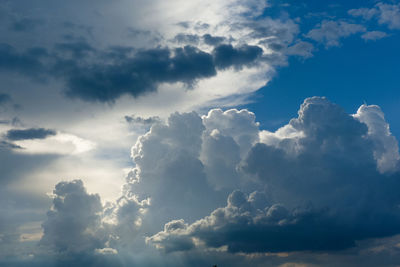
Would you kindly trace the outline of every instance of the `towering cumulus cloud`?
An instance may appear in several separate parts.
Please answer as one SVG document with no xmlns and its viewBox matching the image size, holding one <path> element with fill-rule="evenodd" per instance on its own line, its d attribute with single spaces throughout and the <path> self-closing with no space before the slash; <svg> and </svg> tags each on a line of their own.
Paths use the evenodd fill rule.
<svg viewBox="0 0 400 267">
<path fill-rule="evenodd" d="M 195 113 L 172 113 L 167 122 L 155 121 L 148 132 L 140 137 L 132 149 L 132 155 L 135 165 L 128 176 L 122 195 L 117 201 L 102 206 L 98 195 L 88 194 L 79 180 L 59 183 L 54 191 L 53 207 L 48 213 L 48 218 L 43 224 L 44 234 L 40 243 L 59 254 L 88 253 L 92 255 L 130 255 L 134 250 L 143 253 L 155 253 L 154 248 L 158 249 L 164 258 L 172 261 L 165 266 L 172 265 L 174 252 L 195 253 L 201 251 L 218 255 L 222 253 L 229 258 L 254 253 L 272 253 L 306 251 L 319 252 L 344 250 L 355 246 L 357 241 L 372 238 L 389 237 L 400 233 L 400 197 L 397 191 L 400 185 L 398 143 L 391 134 L 383 113 L 378 106 L 361 105 L 356 114 L 348 114 L 340 107 L 321 97 L 313 97 L 305 100 L 298 112 L 298 117 L 274 132 L 260 130 L 254 113 L 247 111 L 213 109 L 202 117 Z"/>
<path fill-rule="evenodd" d="M 282 252 L 307 250 L 320 251 L 344 249 L 355 245 L 355 241 L 368 238 L 389 236 L 399 233 L 400 213 L 398 206 L 400 198 L 395 189 L 400 185 L 400 177 L 397 171 L 399 156 L 397 142 L 391 134 L 380 109 L 376 106 L 362 106 L 355 115 L 346 114 L 339 106 L 331 103 L 324 98 L 314 97 L 305 100 L 299 111 L 299 116 L 275 132 L 260 131 L 261 142 L 253 144 L 250 150 L 242 161 L 236 165 L 237 176 L 250 177 L 259 185 L 257 191 L 251 192 L 246 185 L 230 194 L 226 206 L 215 210 L 209 215 L 191 224 L 186 224 L 183 220 L 167 223 L 163 231 L 151 236 L 147 240 L 168 252 L 172 250 L 186 250 L 193 247 L 226 248 L 230 252 Z M 236 127 L 243 127 L 242 123 L 231 128 L 234 135 Z"/>
<path fill-rule="evenodd" d="M 103 248 L 104 242 L 98 235 L 97 230 L 99 229 L 102 209 L 99 195 L 92 195 L 87 193 L 81 180 L 76 180 L 71 182 L 62 182 L 57 184 L 54 191 L 53 207 L 47 214 L 47 219 L 43 224 L 44 235 L 41 240 L 41 244 L 49 247 L 57 252 L 74 253 L 92 251 L 96 248 Z"/>
</svg>

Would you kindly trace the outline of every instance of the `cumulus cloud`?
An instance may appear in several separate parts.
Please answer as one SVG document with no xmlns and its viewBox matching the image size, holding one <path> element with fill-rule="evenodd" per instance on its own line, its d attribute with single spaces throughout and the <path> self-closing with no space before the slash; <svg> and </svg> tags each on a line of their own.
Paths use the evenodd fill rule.
<svg viewBox="0 0 400 267">
<path fill-rule="evenodd" d="M 400 29 L 400 4 L 393 4 L 393 5 L 382 3 L 378 3 L 377 6 L 379 10 L 380 14 L 378 22 L 381 24 L 387 24 L 390 29 Z"/>
<path fill-rule="evenodd" d="M 246 181 L 238 175 L 237 166 L 242 159 L 258 139 L 258 125 L 255 121 L 255 115 L 247 110 L 230 110 L 224 111 L 217 109 L 211 111 L 201 118 L 196 112 L 182 114 L 176 113 L 171 115 L 166 123 L 160 122 L 153 124 L 149 132 L 139 138 L 136 144 L 132 149 L 132 157 L 136 165 L 127 177 L 127 183 L 124 187 L 128 195 L 136 196 L 137 201 L 148 201 L 147 212 L 140 216 L 143 231 L 154 233 L 168 221 L 175 218 L 183 218 L 188 221 L 193 221 L 205 215 L 222 204 L 229 193 L 237 184 L 242 184 Z"/>
<path fill-rule="evenodd" d="M 104 247 L 105 240 L 98 233 L 100 227 L 101 213 L 103 208 L 98 194 L 88 194 L 81 180 L 75 180 L 70 182 L 61 182 L 57 184 L 53 192 L 53 202 L 52 209 L 47 214 L 47 219 L 42 225 L 44 231 L 40 244 L 58 253 L 65 253 L 69 254 L 73 253 L 90 252 Z"/>
<path fill-rule="evenodd" d="M 358 110 L 354 117 L 368 126 L 368 138 L 373 141 L 374 147 L 374 156 L 377 162 L 378 169 L 381 173 L 394 172 L 398 171 L 400 157 L 398 149 L 398 143 L 395 137 L 390 132 L 389 124 L 385 121 L 384 114 L 379 106 L 373 105 L 368 105 L 363 104 Z"/>
<path fill-rule="evenodd" d="M 400 29 L 400 4 L 390 4 L 382 2 L 378 2 L 373 8 L 365 8 L 353 9 L 349 10 L 349 14 L 356 17 L 361 17 L 367 20 L 370 20 L 374 18 L 377 19 L 378 23 L 383 25 L 387 25 L 389 29 Z"/>
<path fill-rule="evenodd" d="M 400 199 L 394 189 L 400 184 L 398 169 L 399 158 L 397 141 L 391 134 L 380 109 L 375 106 L 361 106 L 356 115 L 349 115 L 338 106 L 329 102 L 325 98 L 313 97 L 305 100 L 299 111 L 299 116 L 275 132 L 261 131 L 260 136 L 262 143 L 254 144 L 240 164 L 241 175 L 249 175 L 258 180 L 258 190 L 246 194 L 242 191 L 235 191 L 229 195 L 226 207 L 216 209 L 209 215 L 191 224 L 180 221 L 172 221 L 170 225 L 178 225 L 179 227 L 165 227 L 163 231 L 148 238 L 149 242 L 169 252 L 173 250 L 186 250 L 196 247 L 205 247 L 219 249 L 226 247 L 229 252 L 245 252 L 243 253 L 298 251 L 304 250 L 319 251 L 340 250 L 354 246 L 356 240 L 389 236 L 399 233 L 400 212 L 398 208 Z M 219 136 L 214 130 L 213 135 Z"/>
<path fill-rule="evenodd" d="M 361 39 L 362 38 L 367 41 L 374 41 L 387 37 L 388 35 L 387 33 L 380 31 L 369 31 L 371 32 L 367 32 L 361 35 Z"/>
<path fill-rule="evenodd" d="M 324 20 L 315 28 L 309 31 L 305 36 L 318 42 L 324 44 L 327 48 L 341 45 L 340 44 L 340 39 L 362 32 L 366 32 L 366 28 L 362 25 L 350 23 L 344 21 L 340 21 Z"/>
<path fill-rule="evenodd" d="M 43 248 L 57 255 L 90 255 L 94 257 L 112 257 L 132 251 L 151 250 L 151 245 L 169 254 L 178 251 L 184 251 L 198 260 L 197 252 L 204 251 L 232 260 L 230 254 L 254 256 L 258 253 L 275 253 L 299 251 L 336 251 L 353 247 L 359 240 L 387 237 L 400 233 L 400 214 L 398 207 L 400 200 L 396 191 L 400 182 L 398 169 L 400 160 L 397 141 L 392 135 L 382 112 L 378 106 L 361 105 L 356 114 L 347 114 L 343 109 L 324 98 L 315 97 L 304 100 L 296 117 L 275 132 L 260 131 L 255 114 L 246 110 L 227 110 L 213 109 L 203 116 L 194 113 L 172 114 L 166 122 L 160 121 L 152 125 L 149 131 L 140 137 L 131 151 L 135 166 L 130 173 L 118 199 L 103 206 L 98 195 L 88 193 L 80 180 L 58 183 L 53 193 L 53 204 L 43 225 L 44 234 L 40 242 Z"/>
<path fill-rule="evenodd" d="M 136 144 L 132 149 L 132 157 L 136 165 L 129 175 L 127 187 L 131 193 L 137 195 L 139 199 L 150 198 L 151 205 L 148 212 L 143 220 L 143 226 L 151 231 L 155 231 L 170 219 L 178 217 L 194 221 L 199 214 L 205 214 L 215 207 L 216 197 L 212 188 L 208 185 L 203 165 L 199 158 L 202 141 L 202 135 L 205 128 L 199 115 L 195 112 L 184 114 L 172 114 L 168 120 L 167 124 L 154 124 L 149 132 L 139 138 Z M 204 195 L 209 196 L 204 200 Z"/>
</svg>

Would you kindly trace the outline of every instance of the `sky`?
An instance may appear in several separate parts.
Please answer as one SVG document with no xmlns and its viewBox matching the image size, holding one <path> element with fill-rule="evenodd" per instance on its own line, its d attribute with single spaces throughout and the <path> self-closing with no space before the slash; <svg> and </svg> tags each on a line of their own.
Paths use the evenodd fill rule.
<svg viewBox="0 0 400 267">
<path fill-rule="evenodd" d="M 277 266 L 281 267 L 326 266 L 397 266 L 400 261 L 400 156 L 399 152 L 400 56 L 400 2 L 396 0 L 263 0 L 169 0 L 87 0 L 83 1 L 39 0 L 0 0 L 0 266 L 233 266 Z"/>
</svg>

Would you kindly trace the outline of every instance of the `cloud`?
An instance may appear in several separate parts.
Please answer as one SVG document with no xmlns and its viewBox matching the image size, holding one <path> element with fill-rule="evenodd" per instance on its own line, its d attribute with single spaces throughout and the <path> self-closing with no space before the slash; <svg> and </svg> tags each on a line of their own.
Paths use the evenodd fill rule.
<svg viewBox="0 0 400 267">
<path fill-rule="evenodd" d="M 340 39 L 362 32 L 366 32 L 366 28 L 362 25 L 350 23 L 344 21 L 340 21 L 324 20 L 316 27 L 308 32 L 305 36 L 318 42 L 324 44 L 326 48 L 332 47 L 340 45 Z"/>
<path fill-rule="evenodd" d="M 285 52 L 289 55 L 299 56 L 305 58 L 309 58 L 313 56 L 313 51 L 315 50 L 314 46 L 310 43 L 308 42 L 300 41 L 287 48 L 287 52 Z"/>
<path fill-rule="evenodd" d="M 126 122 L 136 124 L 152 125 L 153 124 L 161 121 L 161 119 L 160 118 L 156 116 L 145 118 L 138 116 L 126 116 L 124 117 L 126 121 Z"/>
<path fill-rule="evenodd" d="M 39 243 L 57 253 L 64 253 L 69 254 L 85 252 L 91 252 L 97 249 L 104 248 L 104 241 L 98 233 L 100 226 L 102 207 L 99 195 L 95 194 L 88 194 L 81 180 L 75 180 L 70 182 L 61 182 L 57 184 L 53 192 L 54 195 L 52 209 L 48 211 L 46 221 L 42 224 L 43 230 L 43 236 Z"/>
<path fill-rule="evenodd" d="M 12 100 L 11 99 L 10 95 L 4 93 L 0 93 L 0 106 L 4 104 L 8 103 Z"/>
<path fill-rule="evenodd" d="M 391 133 L 378 106 L 362 106 L 355 115 L 349 115 L 338 106 L 329 102 L 324 98 L 314 97 L 305 100 L 299 111 L 299 115 L 274 133 L 264 131 L 260 132 L 261 143 L 252 145 L 246 157 L 239 164 L 240 175 L 249 176 L 258 181 L 257 190 L 249 193 L 237 190 L 229 195 L 226 207 L 215 209 L 211 214 L 191 224 L 179 220 L 179 227 L 168 228 L 146 239 L 151 243 L 168 252 L 198 248 L 208 248 L 219 249 L 226 247 L 229 252 L 253 253 L 258 252 L 322 251 L 342 250 L 354 246 L 357 240 L 390 236 L 400 233 L 400 212 L 398 208 L 400 200 L 394 188 L 398 188 L 400 182 L 398 169 L 399 163 L 398 143 Z M 246 191 L 252 188 L 241 185 Z"/>
<path fill-rule="evenodd" d="M 260 47 L 247 45 L 241 47 L 235 48 L 231 45 L 219 45 L 214 49 L 213 53 L 215 65 L 218 69 L 225 69 L 231 67 L 238 69 L 242 68 L 244 66 L 254 63 L 254 61 L 262 55 L 263 51 Z"/>
<path fill-rule="evenodd" d="M 74 155 L 87 152 L 94 149 L 97 145 L 95 143 L 89 140 L 84 139 L 74 135 L 65 133 L 54 133 L 56 132 L 45 135 L 29 136 L 22 136 L 25 138 L 19 139 L 15 139 L 14 144 L 24 149 L 18 150 L 19 153 L 32 154 L 42 154 L 65 155 Z M 9 131 L 15 131 L 14 129 Z"/>
<path fill-rule="evenodd" d="M 361 34 L 361 38 L 365 40 L 366 41 L 374 41 L 387 37 L 388 35 L 387 33 L 379 31 L 369 31 L 371 32 L 367 32 L 362 35 Z"/>
<path fill-rule="evenodd" d="M 196 112 L 181 114 L 176 113 L 171 115 L 166 123 L 153 124 L 149 132 L 139 138 L 136 144 L 132 149 L 132 157 L 136 165 L 129 175 L 126 188 L 132 195 L 136 195 L 139 200 L 144 200 L 150 198 L 150 205 L 142 223 L 144 231 L 154 232 L 170 219 L 177 217 L 194 221 L 199 214 L 205 214 L 214 208 L 218 198 L 213 189 L 208 185 L 203 165 L 199 158 L 202 142 L 202 135 L 205 128 L 200 117 Z M 204 195 L 209 196 L 204 200 Z"/>
<path fill-rule="evenodd" d="M 240 110 L 232 109 L 224 111 L 220 109 L 212 109 L 208 113 L 202 117 L 203 123 L 205 127 L 202 138 L 202 144 L 200 158 L 204 166 L 205 172 L 207 176 L 208 183 L 218 190 L 232 190 L 244 182 L 237 171 L 237 165 L 246 155 L 251 148 L 253 144 L 259 141 L 259 125 L 256 121 L 255 114 L 246 110 Z"/>
<path fill-rule="evenodd" d="M 381 173 L 394 172 L 398 171 L 400 166 L 399 165 L 400 157 L 398 149 L 398 142 L 395 137 L 391 134 L 389 124 L 385 121 L 384 114 L 379 106 L 373 105 L 368 105 L 363 104 L 358 110 L 354 117 L 368 126 L 368 138 L 373 142 L 374 148 L 374 156 L 377 163 L 378 169 Z"/>
<path fill-rule="evenodd" d="M 294 210 L 290 211 L 282 205 L 278 204 L 261 206 L 257 206 L 257 201 L 259 197 L 257 191 L 248 197 L 239 191 L 235 191 L 229 196 L 227 206 L 213 211 L 210 216 L 189 225 L 180 220 L 180 226 L 170 230 L 169 224 L 176 224 L 177 220 L 167 223 L 164 230 L 146 240 L 165 250 L 165 252 L 182 251 L 194 248 L 196 239 L 204 243 L 206 247 L 217 248 L 227 246 L 227 250 L 232 253 L 242 252 L 246 253 L 265 252 L 300 251 L 304 250 L 321 251 L 342 249 L 354 245 L 351 233 L 358 228 L 351 226 L 347 228 L 345 224 L 341 226 L 327 214 L 323 212 Z M 358 236 L 358 230 L 353 236 Z M 383 234 L 386 231 L 382 229 Z"/>
<path fill-rule="evenodd" d="M 112 102 L 121 96 L 127 94 L 137 97 L 157 91 L 159 85 L 166 83 L 183 83 L 188 88 L 194 85 L 198 80 L 212 77 L 217 75 L 216 69 L 225 69 L 233 67 L 237 70 L 253 64 L 262 54 L 261 47 L 245 45 L 235 48 L 231 45 L 221 45 L 215 48 L 212 54 L 203 51 L 191 45 L 171 49 L 167 48 L 155 48 L 133 52 L 133 48 L 129 47 L 110 48 L 109 50 L 97 51 L 88 43 L 82 42 L 57 43 L 52 51 L 42 48 L 37 48 L 24 52 L 17 52 L 12 46 L 4 45 L 0 51 L 0 64 L 6 71 L 13 71 L 34 77 L 53 77 L 65 82 L 66 86 L 65 91 L 66 95 L 72 98 L 78 98 L 88 101 Z M 182 39 L 184 35 L 180 35 L 179 42 L 188 41 Z M 49 62 L 45 68 L 44 61 Z"/>
<path fill-rule="evenodd" d="M 251 93 L 263 86 L 269 79 L 275 65 L 284 65 L 288 57 L 283 53 L 273 53 L 263 45 L 262 41 L 273 39 L 286 47 L 293 43 L 299 31 L 298 25 L 288 17 L 274 18 L 264 16 L 254 19 L 257 14 L 261 15 L 263 11 L 268 5 L 262 1 L 220 1 L 216 3 L 212 1 L 192 1 L 187 3 L 177 0 L 166 5 L 162 0 L 151 3 L 122 1 L 112 8 L 103 0 L 97 7 L 100 12 L 111 13 L 101 18 L 94 16 L 90 4 L 82 5 L 78 13 L 75 6 L 68 2 L 57 6 L 50 4 L 32 13 L 11 4 L 5 13 L 11 13 L 14 9 L 21 13 L 20 17 L 36 19 L 41 18 L 45 23 L 47 38 L 35 38 L 25 32 L 24 42 L 16 40 L 15 33 L 8 35 L 8 39 L 4 41 L 10 49 L 1 62 L 15 67 L 4 67 L 3 71 L 17 73 L 44 81 L 46 85 L 41 84 L 40 88 L 46 94 L 47 87 L 56 87 L 55 92 L 63 91 L 67 97 L 92 102 L 101 102 L 114 103 L 124 96 L 141 97 L 150 102 L 158 97 L 165 98 L 162 92 L 171 96 L 169 106 L 177 106 L 180 111 L 191 110 L 185 106 L 207 105 L 211 102 L 230 96 L 239 102 L 244 99 L 243 95 Z M 237 86 L 234 91 L 226 89 L 232 84 L 232 76 L 241 81 L 252 80 L 257 76 L 257 82 L 244 86 Z M 42 54 L 31 54 L 23 43 L 42 49 Z M 129 23 L 119 21 L 125 16 L 130 18 Z M 141 6 L 145 12 L 137 12 L 137 5 Z M 71 22 L 76 20 L 76 16 L 80 17 L 79 23 Z M 126 10 L 134 11 L 135 17 Z M 158 16 L 143 16 L 144 13 Z M 170 93 L 172 87 L 179 88 Z M 217 88 L 209 93 L 211 87 Z"/>
<path fill-rule="evenodd" d="M 400 201 L 396 189 L 399 185 L 399 157 L 397 140 L 392 136 L 380 107 L 363 105 L 355 114 L 348 114 L 324 98 L 314 97 L 305 100 L 300 108 L 298 117 L 274 132 L 260 131 L 255 114 L 246 110 L 226 110 L 214 109 L 201 117 L 196 113 L 173 113 L 166 122 L 160 121 L 152 126 L 148 132 L 140 137 L 131 151 L 135 166 L 129 174 L 118 199 L 103 206 L 98 195 L 88 193 L 80 180 L 58 183 L 53 193 L 53 205 L 43 225 L 44 233 L 41 242 L 44 251 L 78 262 L 83 256 L 91 258 L 124 256 L 132 251 L 139 253 L 155 253 L 144 241 L 169 255 L 160 255 L 173 266 L 174 251 L 185 251 L 183 262 L 198 261 L 202 253 L 211 253 L 212 260 L 251 257 L 258 263 L 256 254 L 301 251 L 321 252 L 338 251 L 353 247 L 360 239 L 388 237 L 399 233 L 400 214 L 397 207 Z M 285 260 L 278 260 L 276 265 L 283 264 Z M 297 262 L 291 255 L 288 261 Z"/>
<path fill-rule="evenodd" d="M 192 34 L 187 34 L 179 33 L 179 34 L 175 36 L 173 40 L 178 43 L 190 44 L 194 44 L 194 45 L 198 44 L 200 40 L 199 36 Z"/>
<path fill-rule="evenodd" d="M 45 68 L 41 61 L 41 59 L 47 56 L 47 52 L 45 49 L 37 47 L 33 48 L 29 48 L 27 51 L 19 52 L 12 46 L 1 42 L 0 47 L 0 70 L 7 72 L 15 72 L 20 73 L 26 75 L 35 79 L 39 79 L 45 75 Z"/>
<path fill-rule="evenodd" d="M 44 139 L 50 136 L 53 136 L 57 134 L 54 130 L 42 128 L 31 128 L 29 129 L 12 129 L 8 131 L 7 132 L 5 136 L 8 139 L 12 141 L 22 140 L 39 139 Z"/>
<path fill-rule="evenodd" d="M 226 39 L 225 37 L 219 36 L 213 36 L 209 34 L 204 34 L 202 37 L 205 44 L 212 46 L 216 46 L 225 41 Z"/>
<path fill-rule="evenodd" d="M 149 132 L 139 138 L 132 150 L 132 157 L 136 165 L 129 175 L 127 180 L 126 189 L 140 200 L 149 198 L 151 203 L 147 212 L 143 217 L 143 223 L 144 231 L 155 232 L 167 222 L 169 218 L 182 218 L 188 221 L 194 221 L 222 204 L 232 189 L 240 184 L 245 183 L 237 173 L 236 167 L 241 160 L 248 152 L 253 144 L 258 141 L 258 125 L 255 121 L 255 115 L 247 110 L 238 111 L 233 109 L 225 111 L 214 109 L 201 118 L 196 112 L 182 114 L 176 113 L 172 114 L 166 123 L 153 124 Z"/>
<path fill-rule="evenodd" d="M 22 147 L 7 141 L 1 140 L 0 142 L 0 146 L 1 148 L 10 149 L 22 149 Z"/>
<path fill-rule="evenodd" d="M 20 19 L 15 19 L 13 23 L 10 25 L 10 29 L 16 32 L 26 32 L 35 30 L 38 26 L 42 25 L 45 23 L 43 21 L 39 19 L 25 18 L 18 18 Z"/>
<path fill-rule="evenodd" d="M 360 8 L 358 9 L 352 9 L 348 11 L 349 14 L 355 17 L 361 17 L 366 20 L 370 20 L 371 19 L 377 15 L 378 15 L 378 10 L 374 8 L 368 9 L 370 8 Z"/>
<path fill-rule="evenodd" d="M 357 17 L 361 17 L 367 20 L 370 20 L 374 18 L 378 20 L 378 24 L 387 25 L 389 29 L 400 29 L 400 4 L 390 4 L 379 2 L 372 8 L 367 8 L 351 9 L 348 13 L 353 16 Z"/>
<path fill-rule="evenodd" d="M 20 181 L 25 177 L 27 173 L 31 173 L 40 169 L 44 165 L 52 162 L 57 159 L 57 156 L 51 155 L 33 155 L 21 153 L 24 148 L 14 143 L 6 141 L 0 140 L 0 160 L 2 163 L 0 166 L 0 184 L 4 185 L 12 182 L 16 182 Z M 21 166 L 25 166 L 22 169 Z"/>
<path fill-rule="evenodd" d="M 66 94 L 71 97 L 75 97 L 90 101 L 102 101 L 107 102 L 112 101 L 124 94 L 129 94 L 135 97 L 157 90 L 157 86 L 161 83 L 172 83 L 179 82 L 190 84 L 201 78 L 211 77 L 216 74 L 212 58 L 208 53 L 203 52 L 192 46 L 186 46 L 182 48 L 177 48 L 172 51 L 165 48 L 147 50 L 139 52 L 132 57 L 128 56 L 109 65 L 95 65 L 81 66 L 74 64 L 70 66 L 62 64 L 56 69 L 57 73 L 65 77 L 68 87 Z"/>
<path fill-rule="evenodd" d="M 380 12 L 380 16 L 378 22 L 381 24 L 387 24 L 390 29 L 400 29 L 400 4 L 395 4 L 393 5 L 381 3 L 378 3 L 377 6 Z"/>
<path fill-rule="evenodd" d="M 89 44 L 85 41 L 77 41 L 73 42 L 57 43 L 54 46 L 55 50 L 62 54 L 66 53 L 71 55 L 73 58 L 77 58 L 77 59 L 81 58 L 91 52 L 95 52 L 96 50 Z"/>
</svg>

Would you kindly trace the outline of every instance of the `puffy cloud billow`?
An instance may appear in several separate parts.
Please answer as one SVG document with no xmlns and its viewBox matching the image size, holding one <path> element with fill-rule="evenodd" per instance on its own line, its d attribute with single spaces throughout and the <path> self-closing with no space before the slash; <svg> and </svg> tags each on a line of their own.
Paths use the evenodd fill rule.
<svg viewBox="0 0 400 267">
<path fill-rule="evenodd" d="M 85 189 L 81 180 L 75 180 L 70 182 L 62 182 L 57 184 L 53 192 L 54 196 L 52 209 L 47 214 L 47 219 L 42 225 L 44 233 L 40 243 L 42 245 L 48 247 L 53 251 L 68 254 L 73 253 L 90 252 L 97 248 L 104 248 L 104 238 L 100 238 L 99 232 L 101 221 L 101 214 L 103 209 L 99 195 L 88 194 Z"/>
<path fill-rule="evenodd" d="M 98 255 L 117 257 L 136 251 L 145 255 L 155 248 L 170 255 L 178 251 L 199 257 L 199 252 L 237 256 L 256 253 L 274 253 L 304 251 L 314 252 L 343 250 L 356 246 L 358 241 L 373 238 L 390 237 L 400 233 L 400 197 L 397 191 L 400 185 L 398 143 L 391 134 L 383 113 L 378 106 L 361 105 L 356 114 L 348 114 L 340 107 L 321 97 L 313 97 L 305 100 L 296 117 L 275 132 L 260 130 L 254 113 L 244 110 L 226 110 L 214 109 L 202 117 L 195 113 L 173 113 L 166 122 L 155 120 L 149 131 L 138 139 L 131 151 L 135 166 L 128 176 L 120 198 L 116 201 L 102 205 L 98 196 L 87 193 L 81 181 L 63 182 L 57 185 L 54 191 L 53 206 L 43 224 L 44 234 L 40 243 L 55 253 L 73 255 L 84 252 L 94 257 Z"/>
<path fill-rule="evenodd" d="M 235 191 L 229 195 L 226 207 L 216 209 L 209 215 L 191 224 L 187 224 L 183 221 L 173 221 L 165 225 L 164 230 L 148 238 L 147 241 L 168 252 L 175 250 L 185 250 L 196 247 L 222 248 L 226 247 L 229 252 L 261 252 L 316 251 L 339 250 L 354 246 L 357 240 L 388 236 L 399 233 L 400 213 L 399 208 L 400 198 L 396 190 L 399 186 L 398 162 L 399 158 L 397 141 L 390 133 L 388 126 L 379 107 L 362 105 L 355 115 L 348 115 L 338 106 L 323 98 L 314 97 L 305 100 L 299 111 L 299 116 L 275 132 L 260 131 L 261 142 L 255 143 L 242 161 L 236 165 L 236 170 L 241 177 L 249 176 L 257 180 L 259 189 L 253 192 L 245 193 L 249 188 L 242 186 L 241 191 Z M 180 227 L 166 227 L 174 222 Z"/>
</svg>

